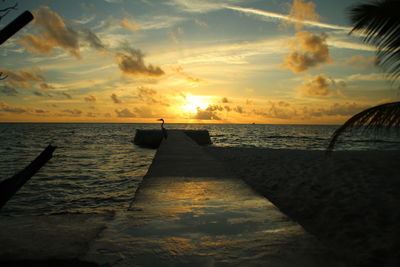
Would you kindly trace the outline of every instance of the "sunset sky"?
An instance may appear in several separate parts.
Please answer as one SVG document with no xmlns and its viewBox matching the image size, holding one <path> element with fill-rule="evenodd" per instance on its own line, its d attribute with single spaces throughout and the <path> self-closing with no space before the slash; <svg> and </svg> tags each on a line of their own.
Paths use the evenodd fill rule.
<svg viewBox="0 0 400 267">
<path fill-rule="evenodd" d="M 18 0 L 18 10 L 13 10 L 0 21 L 0 29 L 25 10 L 30 10 L 36 19 L 0 47 L 0 71 L 9 76 L 0 82 L 0 122 L 153 122 L 162 117 L 168 122 L 237 123 L 341 124 L 350 116 L 370 106 L 398 99 L 398 91 L 387 82 L 381 70 L 374 66 L 374 48 L 362 44 L 358 35 L 348 36 L 351 27 L 348 17 L 348 7 L 361 1 L 343 0 L 286 1 L 276 0 L 226 0 L 222 1 L 200 0 L 91 0 L 69 1 L 47 0 L 40 1 Z M 17 1 L 0 1 L 0 9 L 12 5 Z"/>
</svg>

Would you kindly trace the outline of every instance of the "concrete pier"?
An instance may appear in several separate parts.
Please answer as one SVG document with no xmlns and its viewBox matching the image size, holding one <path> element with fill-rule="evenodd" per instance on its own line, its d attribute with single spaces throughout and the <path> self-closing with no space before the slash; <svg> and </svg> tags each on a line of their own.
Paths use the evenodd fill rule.
<svg viewBox="0 0 400 267">
<path fill-rule="evenodd" d="M 332 266 L 348 266 L 337 259 L 312 236 L 305 232 L 302 227 L 285 216 L 269 201 L 255 192 L 206 153 L 183 132 L 175 131 L 170 133 L 168 139 L 163 141 L 143 182 L 130 209 L 126 212 L 118 214 L 115 218 L 91 245 L 89 252 L 81 259 L 104 266 L 279 266 L 305 266 L 309 267 Z"/>
<path fill-rule="evenodd" d="M 343 267 L 348 265 L 338 259 L 312 236 L 304 231 L 302 227 L 280 212 L 271 202 L 259 195 L 212 157 L 182 131 L 173 131 L 162 142 L 129 210 L 114 215 L 70 214 L 45 216 L 0 218 L 0 266 L 193 266 L 258 266 L 281 267 Z"/>
<path fill-rule="evenodd" d="M 137 129 L 135 135 L 133 142 L 137 145 L 147 147 L 154 148 L 158 148 L 163 138 L 162 130 L 145 130 Z M 208 145 L 212 143 L 208 130 L 181 130 L 199 145 Z M 180 130 L 168 129 L 166 133 L 173 133 L 171 132 L 182 131 Z"/>
</svg>

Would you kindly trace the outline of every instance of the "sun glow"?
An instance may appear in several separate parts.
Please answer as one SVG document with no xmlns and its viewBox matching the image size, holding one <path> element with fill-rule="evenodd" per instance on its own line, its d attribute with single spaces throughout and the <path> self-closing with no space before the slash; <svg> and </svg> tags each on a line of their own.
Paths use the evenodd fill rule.
<svg viewBox="0 0 400 267">
<path fill-rule="evenodd" d="M 181 107 L 185 112 L 194 113 L 196 113 L 198 109 L 202 109 L 202 110 L 206 109 L 209 105 L 210 103 L 203 98 L 205 97 L 199 96 L 188 95 L 185 100 L 185 104 L 182 106 Z"/>
</svg>

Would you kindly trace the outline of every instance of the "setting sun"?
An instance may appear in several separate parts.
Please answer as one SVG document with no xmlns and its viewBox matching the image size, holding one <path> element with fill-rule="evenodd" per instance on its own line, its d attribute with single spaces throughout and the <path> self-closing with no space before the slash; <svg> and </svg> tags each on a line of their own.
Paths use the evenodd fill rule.
<svg viewBox="0 0 400 267">
<path fill-rule="evenodd" d="M 1 46 L 0 87 L 0 122 L 77 122 L 150 123 L 161 117 L 177 123 L 195 123 L 340 124 L 356 113 L 379 102 L 389 101 L 396 97 L 375 65 L 375 51 L 361 43 L 358 37 L 348 34 L 351 28 L 343 14 L 353 0 L 340 2 L 292 0 L 287 3 L 288 10 L 276 1 L 255 0 L 250 3 L 245 0 L 197 1 L 187 0 L 148 1 L 105 0 L 97 1 L 82 0 L 79 7 L 63 1 L 48 1 L 18 0 L 18 9 L 29 10 L 35 18 Z M 10 10 L 9 14 L 1 18 L 1 25 L 6 25 L 18 15 L 17 10 Z M 3 2 L 0 9 L 8 7 Z"/>
<path fill-rule="evenodd" d="M 203 110 L 207 108 L 210 103 L 205 100 L 203 96 L 198 96 L 190 95 L 186 97 L 185 101 L 185 105 L 180 107 L 186 112 L 187 112 L 195 114 L 199 108 L 200 109 Z"/>
</svg>

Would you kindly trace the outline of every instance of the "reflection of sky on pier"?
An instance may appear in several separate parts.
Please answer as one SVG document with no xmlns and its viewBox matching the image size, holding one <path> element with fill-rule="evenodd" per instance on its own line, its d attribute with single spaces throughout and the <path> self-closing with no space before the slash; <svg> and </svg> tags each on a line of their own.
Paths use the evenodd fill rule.
<svg viewBox="0 0 400 267">
<path fill-rule="evenodd" d="M 120 0 L 46 1 L 19 0 L 19 11 L 13 11 L 0 22 L 2 27 L 18 15 L 20 11 L 27 9 L 35 13 L 35 20 L 0 47 L 2 61 L 0 70 L 10 76 L 0 83 L 0 121 L 152 122 L 163 116 L 168 122 L 243 123 L 340 123 L 362 109 L 380 102 L 393 100 L 397 96 L 375 66 L 373 48 L 362 45 L 357 36 L 348 36 L 349 26 L 347 8 L 358 1 L 289 0 L 285 1 L 242 0 L 200 1 L 193 0 L 137 1 Z M 306 43 L 314 44 L 312 50 Z M 309 60 L 299 59 L 302 55 Z"/>
<path fill-rule="evenodd" d="M 273 259 L 279 262 L 298 262 L 307 257 L 310 245 L 315 241 L 310 235 L 304 234 L 304 230 L 281 213 L 268 200 L 256 194 L 239 179 L 196 177 L 151 177 L 150 181 L 144 182 L 133 205 L 127 213 L 118 214 L 108 227 L 96 241 L 88 255 L 88 260 L 100 258 L 109 263 L 115 262 L 122 258 L 126 262 L 132 261 L 139 265 L 151 262 L 155 265 L 164 263 L 188 262 L 202 266 L 209 262 L 237 265 L 244 264 L 254 266 Z M 323 252 L 313 250 L 314 256 Z M 296 251 L 291 250 L 296 247 Z"/>
</svg>

